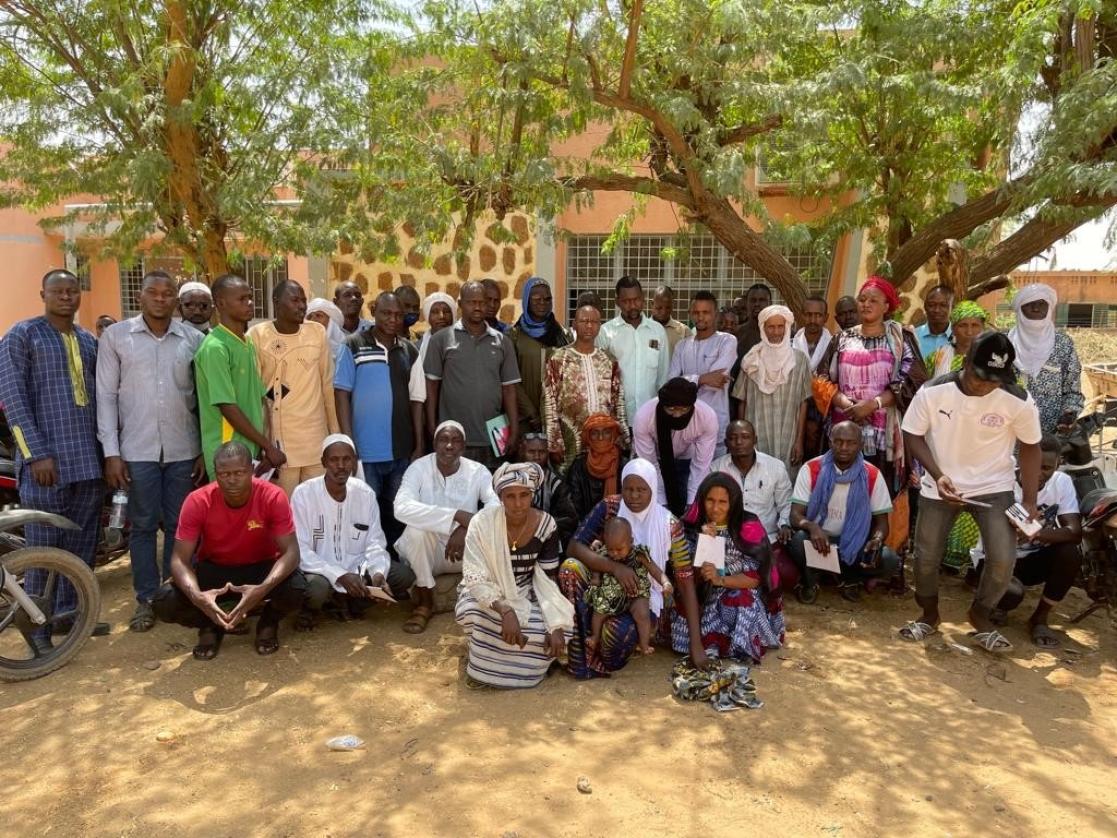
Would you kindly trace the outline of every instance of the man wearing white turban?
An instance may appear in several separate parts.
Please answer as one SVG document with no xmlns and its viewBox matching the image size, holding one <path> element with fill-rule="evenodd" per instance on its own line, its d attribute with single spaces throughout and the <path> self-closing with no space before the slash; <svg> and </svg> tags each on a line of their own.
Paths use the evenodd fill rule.
<svg viewBox="0 0 1117 838">
<path fill-rule="evenodd" d="M 1054 289 L 1041 283 L 1024 286 L 1011 301 L 1016 314 L 1016 326 L 1008 333 L 1016 352 L 1016 365 L 1024 380 L 1024 385 L 1035 401 L 1039 410 L 1041 427 L 1044 433 L 1050 433 L 1072 425 L 1085 406 L 1081 386 L 1081 364 L 1073 343 L 1065 332 L 1057 331 L 1054 322 L 1057 295 Z"/>
<path fill-rule="evenodd" d="M 210 287 L 201 282 L 189 281 L 182 284 L 178 290 L 179 311 L 183 320 L 204 335 L 209 333 L 213 312 L 213 299 Z"/>
</svg>

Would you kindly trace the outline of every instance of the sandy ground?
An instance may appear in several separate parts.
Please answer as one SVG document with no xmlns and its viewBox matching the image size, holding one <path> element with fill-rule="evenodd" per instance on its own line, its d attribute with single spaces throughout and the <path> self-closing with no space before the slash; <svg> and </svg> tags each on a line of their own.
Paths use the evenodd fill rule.
<svg viewBox="0 0 1117 838">
<path fill-rule="evenodd" d="M 1007 631 L 1018 650 L 1000 663 L 980 652 L 967 657 L 935 638 L 924 645 L 904 645 L 893 632 L 913 610 L 912 601 L 879 597 L 854 608 L 826 589 L 814 607 L 789 604 L 789 643 L 754 672 L 764 709 L 723 714 L 671 698 L 668 675 L 673 656 L 665 652 L 635 662 L 612 679 L 581 683 L 559 674 L 528 693 L 473 692 L 462 684 L 463 639 L 449 615 L 438 616 L 417 640 L 401 633 L 402 613 L 382 611 L 360 622 L 326 625 L 310 636 L 283 630 L 284 647 L 272 658 L 257 657 L 246 637 L 228 637 L 219 658 L 210 664 L 191 660 L 192 631 L 163 625 L 142 636 L 125 630 L 131 607 L 127 565 L 119 561 L 99 572 L 113 635 L 92 640 L 73 665 L 36 683 L 0 686 L 3 816 L 5 835 L 270 836 L 418 835 L 541 836 L 584 835 L 748 835 L 771 829 L 793 835 L 1114 835 L 1117 822 L 1117 639 L 1106 615 L 1095 615 L 1070 630 L 1069 652 L 1036 652 L 1025 640 L 1019 615 Z M 366 751 L 329 753 L 325 740 L 347 732 L 368 740 Z M 958 620 L 965 606 L 962 583 L 950 579 L 945 588 L 945 615 Z M 947 624 L 945 640 L 965 640 L 962 623 Z M 1075 611 L 1084 601 L 1076 590 L 1059 613 Z M 589 795 L 575 789 L 581 775 L 593 785 Z M 161 730 L 176 734 L 169 745 L 155 740 Z"/>
</svg>

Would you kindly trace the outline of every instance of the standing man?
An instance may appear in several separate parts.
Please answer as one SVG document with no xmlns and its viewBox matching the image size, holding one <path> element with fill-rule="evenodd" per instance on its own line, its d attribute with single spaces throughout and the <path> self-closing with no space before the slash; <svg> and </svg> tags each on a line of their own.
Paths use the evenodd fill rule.
<svg viewBox="0 0 1117 838">
<path fill-rule="evenodd" d="M 937 285 L 927 294 L 924 304 L 926 322 L 914 329 L 919 343 L 921 358 L 928 359 L 939 349 L 948 343 L 951 337 L 950 316 L 954 303 L 954 291 L 945 285 Z"/>
<path fill-rule="evenodd" d="M 787 544 L 792 535 L 789 522 L 792 487 L 786 468 L 781 460 L 757 450 L 755 428 L 746 420 L 734 420 L 727 426 L 725 442 L 728 453 L 712 462 L 711 472 L 725 472 L 740 484 L 744 508 L 758 517 L 763 525 L 772 544 Z"/>
<path fill-rule="evenodd" d="M 254 459 L 258 456 L 263 466 L 279 469 L 286 463 L 286 454 L 267 437 L 265 422 L 264 387 L 260 377 L 255 350 L 246 337 L 247 326 L 254 314 L 253 291 L 244 279 L 232 274 L 225 274 L 213 281 L 212 292 L 218 315 L 218 325 L 205 337 L 194 358 L 203 454 L 208 476 L 215 479 L 213 456 L 222 444 L 234 440 L 243 442 Z"/>
<path fill-rule="evenodd" d="M 128 516 L 131 523 L 130 560 L 137 606 L 128 626 L 132 631 L 145 632 L 153 627 L 156 618 L 151 604 L 162 582 L 169 577 L 178 516 L 186 497 L 205 475 L 196 410 L 197 404 L 192 363 L 203 336 L 188 324 L 174 319 L 176 288 L 172 276 L 158 269 L 144 276 L 137 299 L 141 314 L 107 329 L 99 343 L 96 374 L 98 434 L 105 456 L 105 478 L 111 488 L 128 492 Z M 164 535 L 162 562 L 156 560 L 156 536 L 161 524 Z"/>
<path fill-rule="evenodd" d="M 736 335 L 738 342 L 737 352 L 738 358 L 742 358 L 753 346 L 760 342 L 760 328 L 758 320 L 760 312 L 771 304 L 771 289 L 763 283 L 756 283 L 748 289 L 745 296 L 746 304 L 746 312 L 737 331 Z"/>
<path fill-rule="evenodd" d="M 410 368 L 417 363 L 418 352 L 411 343 L 399 337 L 403 327 L 403 309 L 394 293 L 384 292 L 378 296 L 374 309 L 375 324 L 372 328 L 348 339 L 339 351 L 334 381 L 338 420 L 343 434 L 355 439 L 358 458 L 363 467 L 363 477 L 375 494 L 380 506 L 380 517 L 390 545 L 403 532 L 393 513 L 394 499 L 415 447 L 417 431 L 413 424 L 409 395 Z"/>
<path fill-rule="evenodd" d="M 485 278 L 480 281 L 484 289 L 485 313 L 485 320 L 490 327 L 502 334 L 507 332 L 510 326 L 499 319 L 500 312 L 503 299 L 503 293 L 499 284 L 494 278 Z"/>
<path fill-rule="evenodd" d="M 665 505 L 677 516 L 682 516 L 688 506 L 694 499 L 699 485 L 710 471 L 717 443 L 717 417 L 712 408 L 698 401 L 698 385 L 681 378 L 672 378 L 660 389 L 656 398 L 644 404 L 637 413 L 632 424 L 634 455 L 658 466 L 657 502 Z"/>
<path fill-rule="evenodd" d="M 414 287 L 406 285 L 402 285 L 393 291 L 403 312 L 401 337 L 406 340 L 414 340 L 411 330 L 421 318 L 421 297 Z"/>
<path fill-rule="evenodd" d="M 653 293 L 652 318 L 664 328 L 668 339 L 668 354 L 670 359 L 673 355 L 678 343 L 692 334 L 690 329 L 684 324 L 673 318 L 674 291 L 669 286 L 660 285 Z"/>
<path fill-rule="evenodd" d="M 808 358 L 810 371 L 812 375 L 824 358 L 833 337 L 826 327 L 828 316 L 828 306 L 825 298 L 820 295 L 810 295 L 804 303 L 803 326 L 795 335 L 792 341 L 792 348 L 804 354 Z M 803 458 L 808 459 L 818 455 L 821 451 L 825 419 L 819 411 L 812 398 L 808 398 L 803 434 Z"/>
<path fill-rule="evenodd" d="M 689 314 L 695 325 L 695 335 L 683 339 L 675 348 L 670 362 L 669 378 L 683 377 L 698 385 L 698 399 L 713 409 L 718 418 L 718 438 L 716 457 L 725 453 L 723 441 L 729 421 L 729 394 L 730 372 L 736 360 L 737 342 L 733 335 L 716 331 L 717 311 L 717 299 L 710 291 L 697 291 L 692 298 Z"/>
<path fill-rule="evenodd" d="M 322 474 L 321 444 L 327 435 L 338 432 L 333 386 L 334 363 L 325 329 L 317 323 L 306 320 L 307 300 L 303 288 L 292 279 L 274 286 L 272 297 L 275 321 L 259 323 L 248 330 L 247 338 L 254 348 L 261 380 L 264 386 L 270 439 L 285 455 L 286 463 L 276 471 L 276 481 L 289 498 L 298 484 Z"/>
<path fill-rule="evenodd" d="M 26 544 L 31 547 L 56 547 L 72 552 L 93 568 L 104 499 L 100 449 L 97 442 L 95 376 L 97 342 L 93 335 L 73 322 L 82 298 L 79 279 L 70 272 L 59 268 L 44 274 L 41 293 L 45 315 L 17 322 L 0 341 L 0 397 L 17 447 L 16 460 L 21 506 L 62 515 L 77 524 L 78 530 L 64 530 L 36 523 L 25 527 Z M 64 578 L 55 591 L 52 614 L 71 611 L 77 607 L 76 592 Z M 50 628 L 37 629 L 30 640 L 36 655 L 50 651 Z M 46 574 L 34 570 L 24 580 L 29 595 L 43 594 Z M 99 622 L 94 634 L 108 634 L 109 626 Z M 68 631 L 69 627 L 54 625 L 54 631 Z"/>
<path fill-rule="evenodd" d="M 835 306 L 835 319 L 840 331 L 844 331 L 852 328 L 860 324 L 860 317 L 857 300 L 852 296 L 843 296 L 837 302 Z"/>
<path fill-rule="evenodd" d="M 520 378 L 514 347 L 509 340 L 486 321 L 485 287 L 481 282 L 471 281 L 462 285 L 459 301 L 461 320 L 431 337 L 424 362 L 428 391 L 426 413 L 428 427 L 435 427 L 450 419 L 459 420 L 465 429 L 465 457 L 494 468 L 499 460 L 491 448 L 485 422 L 505 412 L 508 424 L 507 452 L 515 452 L 519 439 L 519 419 L 516 387 Z"/>
<path fill-rule="evenodd" d="M 213 300 L 210 287 L 201 282 L 189 281 L 182 284 L 178 291 L 179 311 L 183 321 L 187 323 L 204 336 L 210 332 L 213 312 Z"/>
<path fill-rule="evenodd" d="M 364 301 L 363 293 L 357 283 L 352 281 L 343 281 L 336 287 L 333 301 L 341 310 L 344 318 L 342 327 L 342 331 L 348 336 L 362 331 L 371 326 L 372 322 L 362 316 Z"/>
<path fill-rule="evenodd" d="M 659 388 L 667 381 L 670 361 L 667 335 L 661 324 L 644 315 L 645 299 L 641 284 L 634 277 L 622 276 L 617 282 L 615 288 L 618 314 L 602 326 L 597 339 L 597 345 L 612 354 L 620 366 L 625 394 L 626 415 L 631 425 L 639 408 L 654 398 Z"/>
<path fill-rule="evenodd" d="M 963 507 L 973 515 L 981 532 L 985 555 L 983 573 L 967 618 L 976 630 L 973 641 L 988 652 L 1009 652 L 1013 645 L 998 631 L 989 616 L 1008 589 L 1016 559 L 1017 534 L 1005 513 L 1014 503 L 1014 451 L 1017 447 L 1023 505 L 1031 519 L 1037 518 L 1037 499 L 1041 459 L 1039 414 L 1033 398 L 1016 384 L 1015 351 L 1007 335 L 991 331 L 973 340 L 962 370 L 934 379 L 917 392 L 905 415 L 902 429 L 909 454 L 924 466 L 915 535 L 916 602 L 922 607 L 922 615 L 899 630 L 901 638 L 915 643 L 936 632 L 941 619 L 938 607 L 938 571 L 953 522 Z"/>
</svg>

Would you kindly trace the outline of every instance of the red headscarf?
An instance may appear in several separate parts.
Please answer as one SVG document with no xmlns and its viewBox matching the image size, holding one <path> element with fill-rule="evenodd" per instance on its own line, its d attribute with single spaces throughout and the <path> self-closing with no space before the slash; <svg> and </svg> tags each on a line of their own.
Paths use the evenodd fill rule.
<svg viewBox="0 0 1117 838">
<path fill-rule="evenodd" d="M 587 471 L 593 477 L 604 481 L 604 493 L 607 497 L 618 493 L 617 476 L 620 454 L 617 443 L 621 430 L 619 423 L 611 416 L 601 413 L 596 413 L 587 418 L 582 427 L 581 438 L 586 454 Z M 591 432 L 600 429 L 607 429 L 613 431 L 613 440 L 592 440 Z"/>
<path fill-rule="evenodd" d="M 861 287 L 860 292 L 870 289 L 875 289 L 879 291 L 884 295 L 888 307 L 886 312 L 886 316 L 890 316 L 900 305 L 901 300 L 894 287 L 890 282 L 882 277 L 874 275 L 869 277 Z"/>
</svg>

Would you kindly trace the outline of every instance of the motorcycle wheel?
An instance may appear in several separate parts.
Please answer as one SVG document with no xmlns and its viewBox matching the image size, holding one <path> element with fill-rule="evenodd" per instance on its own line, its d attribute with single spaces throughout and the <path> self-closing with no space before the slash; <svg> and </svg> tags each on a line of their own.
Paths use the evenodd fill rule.
<svg viewBox="0 0 1117 838">
<path fill-rule="evenodd" d="M 28 658 L 10 658 L 0 653 L 0 681 L 17 682 L 39 678 L 64 666 L 78 654 L 90 637 L 100 612 L 101 598 L 99 586 L 93 571 L 83 562 L 71 553 L 57 548 L 41 547 L 28 547 L 9 553 L 1 559 L 5 572 L 21 579 L 29 569 L 39 569 L 59 577 L 63 577 L 71 583 L 76 591 L 77 605 L 73 626 L 61 641 L 47 654 Z M 4 603 L 0 610 L 0 636 L 20 633 L 19 629 L 12 625 L 16 616 L 13 604 L 0 592 L 0 598 Z"/>
</svg>

